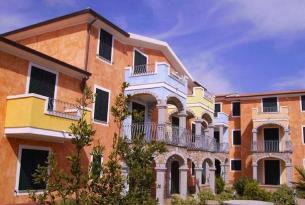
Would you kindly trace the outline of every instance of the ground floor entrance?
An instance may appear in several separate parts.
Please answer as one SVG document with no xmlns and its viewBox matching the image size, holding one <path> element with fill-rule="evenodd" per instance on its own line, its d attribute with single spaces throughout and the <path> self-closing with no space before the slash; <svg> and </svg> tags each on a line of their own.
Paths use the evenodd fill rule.
<svg viewBox="0 0 305 205">
<path fill-rule="evenodd" d="M 265 160 L 264 163 L 265 180 L 265 184 L 268 185 L 279 185 L 280 183 L 280 160 Z"/>
</svg>

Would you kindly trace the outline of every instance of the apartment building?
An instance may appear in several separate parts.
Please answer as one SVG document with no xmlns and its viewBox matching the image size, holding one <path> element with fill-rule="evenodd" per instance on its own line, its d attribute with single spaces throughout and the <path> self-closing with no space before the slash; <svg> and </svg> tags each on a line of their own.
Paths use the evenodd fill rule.
<svg viewBox="0 0 305 205">
<path fill-rule="evenodd" d="M 304 116 L 305 104 L 305 90 L 298 90 L 294 91 L 288 91 L 244 94 L 235 94 L 216 96 L 215 112 L 224 113 L 228 115 L 229 145 L 229 157 L 230 161 L 229 182 L 232 182 L 241 176 L 248 176 L 257 180 L 263 186 L 267 188 L 271 188 L 281 184 L 286 184 L 290 187 L 292 182 L 297 180 L 297 174 L 293 167 L 298 166 L 304 166 L 305 150 L 304 143 L 305 137 L 304 133 L 305 114 Z"/>
<path fill-rule="evenodd" d="M 105 146 L 104 161 L 108 158 L 112 145 L 113 133 L 119 131 L 109 111 L 124 81 L 131 85 L 124 91 L 131 96 L 130 111 L 143 111 L 143 119 L 139 120 L 131 115 L 124 123 L 124 136 L 130 138 L 144 130 L 146 139 L 166 142 L 169 151 L 155 158 L 156 184 L 154 195 L 163 205 L 164 199 L 175 193 L 185 196 L 199 191 L 199 187 L 209 187 L 214 190 L 215 175 L 221 175 L 229 181 L 228 135 L 228 116 L 221 112 L 214 118 L 214 96 L 208 92 L 206 88 L 195 81 L 167 43 L 154 39 L 124 31 L 91 9 L 87 9 L 52 19 L 2 34 L 0 38 L 0 77 L 1 81 L 0 96 L 0 150 L 0 200 L 3 204 L 28 202 L 27 189 L 42 190 L 44 185 L 33 184 L 32 175 L 38 164 L 44 164 L 50 151 L 55 152 L 61 169 L 67 169 L 65 156 L 71 151 L 69 125 L 80 118 L 76 108 L 76 99 L 81 97 L 85 81 L 89 85 L 96 95 L 94 104 L 89 106 L 87 116 L 96 131 L 92 145 L 84 150 L 83 166 L 88 166 L 92 159 L 91 154 L 92 146 L 99 144 Z M 122 174 L 126 174 L 127 169 L 123 166 Z"/>
</svg>

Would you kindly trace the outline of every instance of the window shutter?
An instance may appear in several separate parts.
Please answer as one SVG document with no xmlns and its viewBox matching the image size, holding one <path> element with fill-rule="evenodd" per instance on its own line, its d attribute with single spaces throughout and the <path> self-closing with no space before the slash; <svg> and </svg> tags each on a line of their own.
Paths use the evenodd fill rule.
<svg viewBox="0 0 305 205">
<path fill-rule="evenodd" d="M 98 89 L 96 89 L 95 109 L 94 112 L 94 119 L 103 122 L 107 122 L 108 120 L 108 109 L 109 93 L 105 91 Z"/>
<path fill-rule="evenodd" d="M 232 160 L 231 163 L 231 170 L 233 170 L 237 171 L 241 170 L 241 160 Z"/>
<path fill-rule="evenodd" d="M 109 61 L 111 61 L 112 53 L 112 42 L 113 36 L 109 33 L 102 29 L 100 31 L 100 40 L 99 51 L 99 55 Z"/>
<path fill-rule="evenodd" d="M 37 68 L 33 66 L 31 69 L 30 83 L 29 88 L 29 93 L 33 93 L 45 96 L 50 98 L 54 98 L 56 79 L 56 74 Z"/>
<path fill-rule="evenodd" d="M 20 170 L 19 185 L 18 190 L 22 191 L 31 190 L 38 190 L 45 189 L 46 185 L 42 183 L 41 184 L 37 184 L 33 182 L 33 175 L 38 166 L 38 165 L 43 166 L 45 166 L 47 161 L 49 152 L 44 150 L 40 150 L 22 149 L 22 153 Z"/>
<path fill-rule="evenodd" d="M 233 116 L 240 116 L 240 102 L 233 102 Z"/>
<path fill-rule="evenodd" d="M 241 145 L 241 132 L 238 130 L 234 130 L 233 133 L 233 145 Z"/>
<path fill-rule="evenodd" d="M 303 96 L 301 96 L 301 103 L 302 111 L 305 111 L 305 95 Z"/>
<path fill-rule="evenodd" d="M 305 143 L 305 127 L 303 127 L 303 143 Z"/>
</svg>

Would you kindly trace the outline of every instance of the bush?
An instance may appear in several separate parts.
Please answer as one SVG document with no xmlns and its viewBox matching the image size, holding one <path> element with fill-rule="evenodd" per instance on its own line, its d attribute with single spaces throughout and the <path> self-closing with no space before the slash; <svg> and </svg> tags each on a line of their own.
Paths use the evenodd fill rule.
<svg viewBox="0 0 305 205">
<path fill-rule="evenodd" d="M 205 190 L 201 191 L 198 195 L 198 197 L 200 204 L 201 205 L 207 204 L 206 203 L 206 201 L 209 200 L 215 200 L 215 195 L 209 190 Z"/>
<path fill-rule="evenodd" d="M 261 189 L 256 181 L 252 181 L 247 184 L 246 185 L 244 189 L 244 195 L 243 195 L 245 199 L 252 200 L 270 201 L 271 201 L 272 195 L 271 193 L 263 189 Z"/>
<path fill-rule="evenodd" d="M 217 200 L 221 202 L 223 201 L 232 200 L 233 198 L 233 194 L 229 192 L 223 191 L 225 192 L 220 193 L 222 194 L 217 195 Z"/>
<path fill-rule="evenodd" d="M 217 194 L 219 194 L 223 192 L 224 191 L 225 183 L 222 177 L 216 177 L 215 184 L 215 189 Z"/>
<path fill-rule="evenodd" d="M 256 181 L 247 177 L 241 176 L 243 177 L 241 177 L 236 181 L 234 182 L 233 187 L 236 191 L 238 195 L 243 196 L 244 194 L 244 190 L 247 184 L 251 182 L 255 182 Z"/>
<path fill-rule="evenodd" d="M 174 205 L 196 205 L 198 204 L 197 200 L 193 197 L 192 196 L 185 198 L 187 199 L 183 199 L 178 195 L 173 195 L 172 197 L 171 204 Z"/>
<path fill-rule="evenodd" d="M 272 196 L 273 202 L 278 205 L 293 205 L 295 204 L 293 196 L 293 192 L 287 185 L 283 185 L 275 191 Z"/>
</svg>

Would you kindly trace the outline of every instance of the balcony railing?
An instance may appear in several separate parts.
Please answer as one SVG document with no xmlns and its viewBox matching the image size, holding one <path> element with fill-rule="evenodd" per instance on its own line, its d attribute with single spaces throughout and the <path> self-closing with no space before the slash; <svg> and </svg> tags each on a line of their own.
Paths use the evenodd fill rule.
<svg viewBox="0 0 305 205">
<path fill-rule="evenodd" d="M 133 67 L 132 70 L 132 76 L 150 75 L 155 73 L 155 66 L 157 65 L 153 64 L 145 64 L 141 65 L 138 65 Z"/>
<path fill-rule="evenodd" d="M 263 112 L 267 113 L 266 112 L 268 113 L 269 112 L 278 112 L 278 107 L 277 106 L 273 106 L 271 107 L 263 107 Z"/>
<path fill-rule="evenodd" d="M 285 150 L 280 147 L 280 142 L 276 140 L 267 140 L 269 141 L 265 141 L 257 143 L 252 143 L 252 151 L 256 152 L 260 152 L 275 153 Z"/>
<path fill-rule="evenodd" d="M 80 110 L 77 105 L 59 100 L 53 98 L 49 98 L 48 100 L 48 104 L 47 108 L 48 114 L 49 114 L 61 117 L 77 120 L 80 116 Z"/>
<path fill-rule="evenodd" d="M 189 149 L 201 150 L 205 151 L 216 152 L 228 152 L 228 143 L 218 143 L 213 139 L 207 136 L 200 135 L 195 137 L 190 130 L 183 128 L 166 124 L 144 123 L 138 123 L 136 124 L 130 124 L 124 125 L 122 131 L 122 135 L 127 138 L 132 140 L 133 136 L 140 135 L 138 134 L 143 134 L 147 142 L 154 140 L 161 142 L 163 142 L 169 145 L 185 147 Z"/>
</svg>

